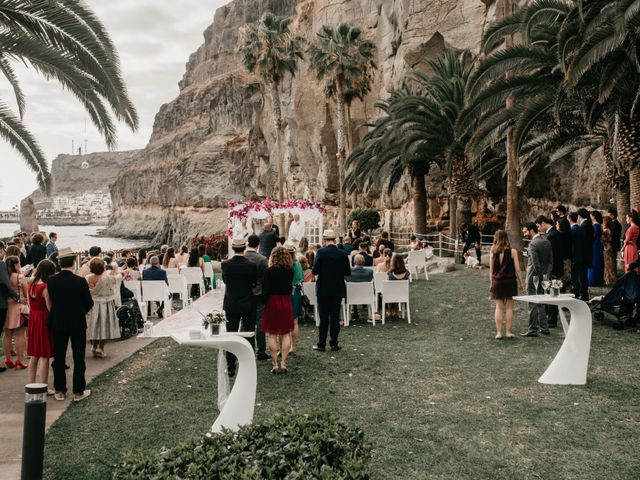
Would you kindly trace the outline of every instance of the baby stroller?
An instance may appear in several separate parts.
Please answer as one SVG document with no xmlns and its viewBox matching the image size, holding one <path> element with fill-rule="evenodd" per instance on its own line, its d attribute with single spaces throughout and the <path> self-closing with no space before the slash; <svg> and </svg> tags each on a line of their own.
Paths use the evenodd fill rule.
<svg viewBox="0 0 640 480">
<path fill-rule="evenodd" d="M 591 305 L 594 318 L 601 322 L 605 320 L 605 313 L 609 314 L 615 317 L 614 329 L 623 329 L 627 325 L 634 325 L 636 320 L 633 314 L 635 305 L 640 302 L 640 277 L 634 272 L 629 272 L 620 278 L 606 295 L 597 299 L 592 300 Z"/>
</svg>

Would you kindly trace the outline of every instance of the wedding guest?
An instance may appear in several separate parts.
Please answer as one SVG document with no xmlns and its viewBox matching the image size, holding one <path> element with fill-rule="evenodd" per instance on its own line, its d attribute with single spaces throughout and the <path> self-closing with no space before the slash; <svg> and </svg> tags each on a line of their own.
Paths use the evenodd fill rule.
<svg viewBox="0 0 640 480">
<path fill-rule="evenodd" d="M 603 245 L 604 273 L 604 284 L 609 285 L 615 283 L 616 279 L 615 267 L 616 259 L 616 254 L 613 249 L 613 219 L 609 216 L 605 216 L 603 220 L 602 245 Z"/>
<path fill-rule="evenodd" d="M 531 239 L 528 246 L 528 261 L 526 271 L 526 287 L 528 295 L 536 295 L 539 291 L 540 285 L 546 275 L 550 280 L 553 267 L 553 259 L 552 246 L 550 241 L 541 236 L 535 223 L 529 223 L 523 230 L 524 235 Z M 527 331 L 521 334 L 521 336 L 532 337 L 537 337 L 539 329 L 543 335 L 550 335 L 548 321 L 544 305 L 540 304 L 529 303 L 529 323 Z M 538 283 L 536 286 L 534 277 L 538 277 Z"/>
<path fill-rule="evenodd" d="M 637 242 L 640 235 L 640 230 L 638 214 L 634 211 L 627 214 L 626 220 L 629 227 L 625 233 L 624 250 L 624 255 L 625 273 L 629 273 L 629 265 L 638 258 L 638 253 Z"/>
<path fill-rule="evenodd" d="M 577 213 L 580 226 L 584 234 L 583 242 L 584 241 L 583 261 L 585 268 L 579 273 L 582 275 L 580 283 L 582 289 L 580 297 L 585 302 L 589 300 L 588 285 L 589 287 L 588 274 L 588 269 L 592 267 L 593 253 L 593 241 L 595 233 L 588 210 L 584 208 L 580 208 Z"/>
<path fill-rule="evenodd" d="M 350 254 L 353 250 L 353 246 L 351 237 L 347 235 L 347 236 L 344 237 L 342 242 L 339 246 L 345 253 Z"/>
<path fill-rule="evenodd" d="M 187 265 L 189 257 L 189 251 L 188 246 L 184 245 L 180 248 L 180 253 L 176 254 L 176 258 L 178 266 L 181 267 Z"/>
<path fill-rule="evenodd" d="M 335 352 L 341 350 L 338 341 L 340 329 L 340 308 L 342 299 L 346 297 L 346 286 L 344 281 L 345 277 L 350 275 L 351 271 L 347 254 L 336 247 L 336 233 L 330 229 L 323 232 L 324 247 L 318 250 L 312 269 L 313 274 L 317 277 L 316 288 L 319 315 L 320 319 L 318 343 L 312 347 L 315 351 L 324 352 L 326 347 L 327 333 L 329 333 L 331 350 Z"/>
<path fill-rule="evenodd" d="M 292 287 L 292 292 L 291 296 L 294 322 L 294 328 L 291 333 L 291 347 L 289 355 L 294 356 L 296 355 L 296 348 L 299 331 L 299 321 L 303 316 L 303 301 L 302 284 L 304 280 L 304 272 L 301 264 L 297 257 L 295 246 L 287 242 L 284 247 L 288 251 L 292 258 L 292 268 L 293 272 Z"/>
<path fill-rule="evenodd" d="M 622 226 L 618 220 L 618 211 L 614 208 L 609 208 L 608 213 L 608 218 L 610 218 L 612 223 L 611 228 L 611 244 L 613 252 L 614 258 L 613 266 L 614 268 L 614 273 L 617 277 L 617 263 L 618 255 L 621 250 L 622 238 Z"/>
<path fill-rule="evenodd" d="M 409 247 L 408 247 L 410 251 L 416 251 L 421 249 L 421 243 L 417 238 L 415 235 L 411 235 Z"/>
<path fill-rule="evenodd" d="M 89 249 L 89 255 L 90 257 L 86 263 L 83 263 L 78 274 L 81 276 L 86 278 L 90 273 L 90 262 L 93 258 L 97 258 L 101 255 L 102 251 L 100 247 L 94 246 Z"/>
<path fill-rule="evenodd" d="M 147 263 L 147 250 L 143 248 L 138 251 L 138 256 L 137 260 L 139 268 L 143 268 Z"/>
<path fill-rule="evenodd" d="M 291 297 L 294 274 L 292 256 L 284 247 L 277 247 L 272 250 L 268 268 L 264 272 L 262 291 L 264 306 L 262 325 L 263 332 L 269 334 L 268 340 L 272 363 L 271 373 L 288 373 L 287 360 L 291 347 L 292 340 L 291 335 L 294 329 L 294 318 Z M 278 355 L 277 344 L 279 340 L 280 345 L 281 359 L 280 366 L 278 366 Z"/>
<path fill-rule="evenodd" d="M 56 244 L 57 240 L 57 234 L 54 232 L 50 232 L 49 235 L 49 240 L 46 246 L 46 252 L 47 258 L 50 258 L 54 253 L 58 251 L 58 248 Z"/>
<path fill-rule="evenodd" d="M 159 259 L 161 265 L 164 265 L 164 258 L 169 248 L 169 246 L 167 245 L 162 245 L 160 250 L 160 254 L 158 255 Z M 175 248 L 174 250 L 174 257 L 175 255 Z"/>
<path fill-rule="evenodd" d="M 376 245 L 380 250 L 380 247 L 391 249 L 393 252 L 394 248 L 394 245 L 392 241 L 391 241 L 389 237 L 389 233 L 387 231 L 383 231 L 381 235 L 380 240 L 379 238 Z"/>
<path fill-rule="evenodd" d="M 479 264 L 481 264 L 481 257 L 482 253 L 481 248 L 481 235 L 480 231 L 477 226 L 473 224 L 463 223 L 461 227 L 461 237 L 464 244 L 462 252 L 463 256 L 470 249 L 474 246 L 476 253 L 476 257 L 478 260 Z"/>
<path fill-rule="evenodd" d="M 309 248 L 309 243 L 308 238 L 303 236 L 298 245 L 299 253 L 300 251 L 303 255 Z"/>
<path fill-rule="evenodd" d="M 7 268 L 5 261 L 6 255 L 6 248 L 4 243 L 0 242 L 0 335 L 3 332 L 7 316 L 8 302 L 11 299 L 16 302 L 20 302 L 20 297 L 11 283 Z M 0 366 L 0 372 L 4 372 L 7 368 L 1 365 Z"/>
<path fill-rule="evenodd" d="M 564 263 L 562 259 L 562 238 L 560 233 L 556 228 L 553 221 L 544 216 L 540 216 L 535 220 L 540 232 L 550 242 L 552 251 L 553 261 L 551 276 L 548 280 L 555 279 L 561 279 L 564 269 Z M 559 314 L 557 305 L 546 305 L 545 307 L 548 319 L 548 324 L 549 328 L 556 328 Z"/>
<path fill-rule="evenodd" d="M 222 262 L 222 277 L 226 286 L 224 296 L 223 305 L 226 315 L 226 327 L 229 332 L 239 331 L 241 325 L 243 331 L 255 332 L 255 308 L 253 302 L 253 289 L 257 284 L 257 266 L 245 257 L 246 241 L 243 237 L 233 238 L 231 246 L 234 254 L 230 259 Z M 235 377 L 237 360 L 233 354 L 227 352 L 228 374 Z M 290 289 L 287 296 L 290 305 Z M 263 298 L 264 296 L 264 279 L 263 281 Z"/>
<path fill-rule="evenodd" d="M 174 247 L 169 247 L 164 254 L 162 266 L 166 269 L 169 268 L 173 269 L 174 268 L 179 268 L 180 266 L 178 259 L 176 257 Z"/>
<path fill-rule="evenodd" d="M 131 256 L 126 259 L 125 265 L 122 272 L 124 281 L 136 281 L 140 279 L 141 275 L 138 266 L 136 258 Z"/>
<path fill-rule="evenodd" d="M 211 258 L 207 253 L 207 249 L 206 245 L 202 244 L 201 244 L 199 245 L 198 246 L 198 252 L 200 257 L 203 261 L 203 263 L 211 263 L 212 259 Z"/>
<path fill-rule="evenodd" d="M 27 251 L 27 264 L 33 265 L 35 268 L 39 263 L 39 262 L 47 257 L 47 249 L 44 244 L 44 239 L 43 234 L 37 233 L 32 236 L 32 244 Z"/>
<path fill-rule="evenodd" d="M 87 338 L 92 344 L 91 352 L 95 358 L 106 358 L 104 348 L 106 340 L 114 340 L 120 338 L 120 332 L 118 319 L 116 315 L 114 300 L 119 293 L 117 289 L 117 277 L 106 269 L 106 265 L 104 260 L 100 258 L 95 258 L 90 261 L 90 273 L 86 278 L 94 304 L 87 316 Z"/>
<path fill-rule="evenodd" d="M 54 360 L 53 364 L 55 399 L 62 402 L 65 398 L 67 389 L 66 382 L 65 362 L 68 344 L 71 340 L 73 362 L 73 385 L 74 401 L 82 400 L 90 395 L 90 390 L 86 389 L 85 373 L 86 315 L 93 306 L 93 302 L 86 279 L 73 274 L 75 255 L 70 248 L 62 248 L 59 253 L 59 261 L 62 271 L 47 280 L 47 287 L 52 307 L 50 318 L 52 325 L 54 344 Z"/>
<path fill-rule="evenodd" d="M 298 246 L 305 234 L 306 228 L 306 224 L 300 218 L 300 214 L 296 214 L 293 216 L 293 220 L 289 226 L 288 236 L 287 241 L 292 243 L 294 246 Z"/>
<path fill-rule="evenodd" d="M 23 267 L 28 264 L 27 257 L 27 249 L 25 243 L 24 237 L 23 237 L 21 232 L 17 232 L 18 234 L 13 238 L 13 242 L 14 246 L 18 248 L 19 251 L 18 257 L 20 261 L 20 266 Z M 7 253 L 7 256 L 14 256 L 14 254 Z"/>
<path fill-rule="evenodd" d="M 369 282 L 373 281 L 373 270 L 364 267 L 365 261 L 363 255 L 356 255 L 354 262 L 354 266 L 351 270 L 351 274 L 344 279 L 348 282 Z"/>
<path fill-rule="evenodd" d="M 263 232 L 261 232 L 259 236 L 260 244 L 259 253 L 267 258 L 270 258 L 271 251 L 275 248 L 279 240 L 272 223 L 266 223 L 263 228 Z"/>
<path fill-rule="evenodd" d="M 558 277 L 563 283 L 563 287 L 568 289 L 571 284 L 572 245 L 571 226 L 568 219 L 565 217 L 561 217 L 558 211 L 554 210 L 550 215 L 553 222 L 560 236 L 560 254 L 563 266 L 562 275 Z"/>
<path fill-rule="evenodd" d="M 364 241 L 359 243 L 357 252 L 353 255 L 351 260 L 353 265 L 355 265 L 355 260 L 356 256 L 361 255 L 364 259 L 364 266 L 373 266 L 373 258 L 368 252 L 368 243 Z"/>
<path fill-rule="evenodd" d="M 160 267 L 159 260 L 158 256 L 153 255 L 149 260 L 149 268 L 146 268 L 142 273 L 142 279 L 146 281 L 164 281 L 168 286 L 168 279 L 167 272 Z M 157 314 L 159 318 L 163 318 L 164 302 L 160 302 L 157 310 Z M 152 314 L 151 313 L 151 302 L 149 302 L 147 308 L 148 315 Z M 169 298 L 168 301 L 172 301 Z"/>
<path fill-rule="evenodd" d="M 262 255 L 258 253 L 257 249 L 260 243 L 259 237 L 253 234 L 248 237 L 245 253 L 245 258 L 257 266 L 257 279 L 255 287 L 253 289 L 253 310 L 252 314 L 256 328 L 256 335 L 255 339 L 257 346 L 257 360 L 268 360 L 270 357 L 266 352 L 266 338 L 264 333 L 261 328 L 262 322 L 264 304 L 262 298 L 262 281 L 264 272 L 268 265 L 268 259 Z"/>
<path fill-rule="evenodd" d="M 585 245 L 584 236 L 585 234 L 578 224 L 578 216 L 577 212 L 571 212 L 568 217 L 571 227 L 572 249 L 571 247 L 572 255 L 571 270 L 572 292 L 576 298 L 581 298 L 581 292 L 583 291 L 582 280 L 587 274 L 583 275 L 583 270 L 586 271 L 586 267 L 584 264 L 584 253 Z"/>
<path fill-rule="evenodd" d="M 604 260 L 602 238 L 602 227 L 601 227 L 603 219 L 602 214 L 598 211 L 592 211 L 590 214 L 592 224 L 594 232 L 594 236 L 592 242 L 592 249 L 591 266 L 588 270 L 588 278 L 589 286 L 603 286 L 604 282 Z"/>
<path fill-rule="evenodd" d="M 27 303 L 26 287 L 26 283 L 20 272 L 20 261 L 18 256 L 8 256 L 5 260 L 9 281 L 10 288 L 12 292 L 16 292 L 17 296 L 12 298 L 7 298 L 7 303 L 6 318 L 4 324 L 3 348 L 5 355 L 5 365 L 9 368 L 16 368 L 26 369 L 28 365 L 24 364 L 26 350 L 26 327 L 25 320 L 22 314 Z M 15 352 L 16 360 L 12 362 L 12 345 L 15 340 Z"/>
<path fill-rule="evenodd" d="M 34 384 L 38 373 L 41 383 L 48 384 L 50 360 L 53 356 L 53 338 L 51 330 L 47 323 L 51 306 L 51 302 L 47 287 L 47 282 L 56 272 L 55 265 L 50 260 L 44 260 L 39 263 L 28 289 L 29 312 L 27 353 L 31 358 L 29 365 L 29 382 Z M 49 388 L 47 394 L 52 396 L 56 390 Z"/>
<path fill-rule="evenodd" d="M 306 256 L 300 256 L 299 261 L 303 270 L 304 276 L 303 282 L 305 283 L 312 282 L 314 281 L 314 277 L 311 268 L 310 264 Z"/>
<path fill-rule="evenodd" d="M 400 255 L 393 255 L 391 262 L 391 268 L 388 272 L 388 280 L 410 280 L 410 273 L 405 264 L 403 257 Z"/>
<path fill-rule="evenodd" d="M 496 339 L 503 339 L 502 330 L 503 316 L 506 324 L 506 339 L 514 339 L 512 331 L 514 301 L 513 297 L 517 295 L 519 283 L 520 291 L 524 290 L 518 252 L 511 247 L 507 234 L 503 229 L 495 232 L 490 254 L 489 264 L 491 284 L 490 289 L 491 297 L 495 302 L 495 313 Z"/>
<path fill-rule="evenodd" d="M 392 251 L 389 249 L 385 249 L 380 257 L 384 260 L 376 266 L 376 272 L 385 273 L 389 271 L 391 267 L 391 262 L 393 255 Z"/>
</svg>

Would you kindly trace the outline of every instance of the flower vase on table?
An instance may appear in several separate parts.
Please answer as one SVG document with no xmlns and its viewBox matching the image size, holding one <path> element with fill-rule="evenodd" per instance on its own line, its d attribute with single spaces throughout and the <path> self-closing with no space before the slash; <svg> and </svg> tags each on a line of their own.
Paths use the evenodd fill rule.
<svg viewBox="0 0 640 480">
<path fill-rule="evenodd" d="M 551 283 L 551 295 L 552 297 L 556 297 L 560 296 L 560 292 L 562 288 L 563 285 L 561 280 L 552 280 Z"/>
<path fill-rule="evenodd" d="M 205 330 L 209 330 L 212 335 L 219 335 L 222 331 L 222 327 L 226 322 L 226 318 L 224 312 L 219 311 L 215 311 L 203 316 L 203 320 L 202 325 Z"/>
</svg>

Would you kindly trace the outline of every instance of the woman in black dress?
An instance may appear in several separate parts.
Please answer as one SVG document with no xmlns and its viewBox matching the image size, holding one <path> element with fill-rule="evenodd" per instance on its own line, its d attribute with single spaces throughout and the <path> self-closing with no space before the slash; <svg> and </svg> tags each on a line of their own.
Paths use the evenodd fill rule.
<svg viewBox="0 0 640 480">
<path fill-rule="evenodd" d="M 262 323 L 262 329 L 264 333 L 268 333 L 268 343 L 272 361 L 272 373 L 288 373 L 286 361 L 291 348 L 291 333 L 294 329 L 293 307 L 291 298 L 294 272 L 292 257 L 284 247 L 277 247 L 272 250 L 269 260 L 269 266 L 264 270 L 262 286 L 262 293 L 264 305 Z M 280 342 L 281 364 L 278 369 L 278 354 L 277 343 L 278 339 Z"/>
<path fill-rule="evenodd" d="M 506 339 L 513 339 L 512 329 L 513 311 L 513 297 L 517 295 L 519 282 L 520 290 L 524 292 L 521 270 L 517 251 L 511 248 L 506 231 L 498 230 L 495 234 L 490 256 L 490 260 L 491 296 L 496 301 L 495 320 L 497 334 L 495 339 L 502 339 L 502 322 L 503 314 L 506 318 Z"/>
</svg>

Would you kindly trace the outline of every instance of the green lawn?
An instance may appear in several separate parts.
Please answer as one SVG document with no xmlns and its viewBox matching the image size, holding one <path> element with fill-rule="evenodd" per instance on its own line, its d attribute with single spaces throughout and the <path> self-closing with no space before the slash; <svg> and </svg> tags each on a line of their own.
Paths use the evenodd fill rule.
<svg viewBox="0 0 640 480">
<path fill-rule="evenodd" d="M 562 343 L 561 329 L 555 329 L 550 337 L 495 341 L 492 304 L 488 299 L 488 272 L 463 269 L 412 284 L 413 325 L 397 320 L 382 325 L 354 324 L 341 332 L 342 351 L 336 354 L 312 352 L 315 330 L 310 326 L 302 327 L 298 358 L 291 360 L 289 376 L 271 376 L 269 362 L 259 362 L 256 419 L 265 418 L 284 408 L 303 412 L 320 407 L 363 426 L 372 447 L 372 473 L 374 479 L 636 479 L 640 470 L 640 372 L 639 335 L 598 325 L 594 328 L 588 382 L 584 387 L 550 386 L 536 383 Z M 93 393 L 88 401 L 72 405 L 47 434 L 46 479 L 109 479 L 111 467 L 125 451 L 156 449 L 207 431 L 215 418 L 215 355 L 209 350 L 176 346 L 170 339 L 161 339 L 95 380 L 91 386 Z M 526 325 L 525 309 L 520 305 L 514 332 L 522 332 Z"/>
</svg>

